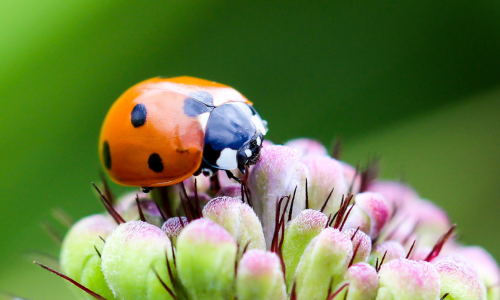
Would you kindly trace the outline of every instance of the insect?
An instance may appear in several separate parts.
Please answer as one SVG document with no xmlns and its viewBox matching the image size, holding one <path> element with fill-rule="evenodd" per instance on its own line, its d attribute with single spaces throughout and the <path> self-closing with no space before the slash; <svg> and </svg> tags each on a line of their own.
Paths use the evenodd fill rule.
<svg viewBox="0 0 500 300">
<path fill-rule="evenodd" d="M 264 136 L 267 132 L 267 124 L 254 109 L 251 102 L 233 88 L 211 81 L 191 77 L 159 78 L 147 79 L 135 85 L 122 94 L 109 110 L 102 126 L 99 143 L 99 151 L 102 164 L 112 180 L 122 185 L 142 187 L 147 193 L 152 187 L 173 185 L 184 180 L 190 176 L 202 173 L 206 176 L 212 176 L 219 170 L 225 170 L 229 177 L 238 180 L 230 170 L 239 169 L 244 175 L 246 166 L 255 164 L 258 160 Z"/>
</svg>

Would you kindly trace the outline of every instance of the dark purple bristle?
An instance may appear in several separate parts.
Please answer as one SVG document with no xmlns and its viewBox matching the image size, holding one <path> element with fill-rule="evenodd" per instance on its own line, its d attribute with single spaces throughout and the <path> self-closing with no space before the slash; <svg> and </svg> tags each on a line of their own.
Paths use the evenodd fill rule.
<svg viewBox="0 0 500 300">
<path fill-rule="evenodd" d="M 68 281 L 79 288 L 86 293 L 96 299 L 101 300 L 108 300 L 103 297 L 87 288 L 69 277 L 50 268 L 42 264 L 35 261 L 34 263 L 49 271 L 58 276 Z"/>
</svg>

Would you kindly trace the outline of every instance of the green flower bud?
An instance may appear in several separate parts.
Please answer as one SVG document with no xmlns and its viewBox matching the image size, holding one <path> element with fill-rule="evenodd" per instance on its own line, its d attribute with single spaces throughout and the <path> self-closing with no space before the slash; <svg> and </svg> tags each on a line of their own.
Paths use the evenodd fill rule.
<svg viewBox="0 0 500 300">
<path fill-rule="evenodd" d="M 211 220 L 225 228 L 234 238 L 239 246 L 239 256 L 248 244 L 248 249 L 260 249 L 265 250 L 265 242 L 261 224 L 257 216 L 251 207 L 245 203 L 242 203 L 241 199 L 226 197 L 217 197 L 212 200 L 204 207 L 203 212 L 204 217 Z"/>
<path fill-rule="evenodd" d="M 448 292 L 450 299 L 457 300 L 486 300 L 487 298 L 486 288 L 482 279 L 474 268 L 467 264 L 464 258 L 455 255 L 451 255 L 441 259 L 437 262 L 434 265 L 440 277 L 441 289 L 441 297 Z"/>
<path fill-rule="evenodd" d="M 105 245 L 102 255 L 102 269 L 109 286 L 117 298 L 122 300 L 141 299 L 148 300 L 173 299 L 162 284 L 155 273 L 155 271 L 164 283 L 172 290 L 172 284 L 168 275 L 166 256 L 168 257 L 171 267 L 173 268 L 172 260 L 173 258 L 172 247 L 168 238 L 160 228 L 142 221 L 131 221 L 118 226 L 108 238 Z"/>
<path fill-rule="evenodd" d="M 353 246 L 351 241 L 347 236 L 336 229 L 330 228 L 326 228 L 317 236 L 313 239 L 306 249 L 300 260 L 295 273 L 297 300 L 326 299 L 327 295 L 332 279 L 334 283 L 341 282 L 347 269 L 353 254 Z"/>
<path fill-rule="evenodd" d="M 358 263 L 353 265 L 349 268 L 345 274 L 344 281 L 343 283 L 337 284 L 337 288 L 341 286 L 345 283 L 349 284 L 348 288 L 341 291 L 334 299 L 359 300 L 373 300 L 377 295 L 378 285 L 378 276 L 376 270 L 370 265 L 366 263 Z M 346 294 L 347 292 L 347 298 L 344 298 Z"/>
<path fill-rule="evenodd" d="M 208 219 L 198 219 L 193 221 L 183 229 L 177 240 L 177 268 L 178 275 L 188 295 L 188 299 L 192 300 L 213 299 L 232 299 L 237 248 L 236 242 L 229 232 L 228 232 L 221 226 Z"/>
<path fill-rule="evenodd" d="M 238 265 L 238 271 L 236 279 L 237 300 L 285 300 L 287 296 L 279 257 L 275 253 L 258 250 L 250 250 L 244 254 Z"/>
<path fill-rule="evenodd" d="M 111 291 L 105 281 L 101 268 L 101 259 L 100 254 L 103 251 L 104 243 L 101 238 L 106 239 L 116 226 L 116 223 L 111 219 L 99 214 L 89 216 L 81 220 L 74 225 L 67 234 L 63 242 L 61 250 L 60 262 L 61 268 L 63 273 L 94 292 L 108 299 L 115 299 Z M 76 291 L 86 299 L 95 299 L 86 293 L 80 290 Z"/>
<path fill-rule="evenodd" d="M 440 293 L 440 282 L 438 273 L 432 264 L 424 261 L 415 261 L 404 259 L 397 259 L 383 264 L 379 272 L 379 290 L 376 300 L 438 300 Z"/>
<path fill-rule="evenodd" d="M 290 223 L 285 232 L 282 250 L 282 256 L 286 266 L 286 282 L 289 291 L 293 283 L 293 277 L 301 256 L 311 240 L 319 234 L 325 227 L 328 220 L 327 215 L 315 210 L 309 209 L 303 211 L 294 219 Z"/>
</svg>

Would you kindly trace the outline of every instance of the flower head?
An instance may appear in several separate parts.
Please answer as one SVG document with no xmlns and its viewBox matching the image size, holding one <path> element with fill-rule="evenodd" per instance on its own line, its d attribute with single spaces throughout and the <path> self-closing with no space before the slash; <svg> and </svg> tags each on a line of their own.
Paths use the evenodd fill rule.
<svg viewBox="0 0 500 300">
<path fill-rule="evenodd" d="M 404 300 L 475 299 L 499 300 L 500 271 L 494 259 L 482 248 L 460 246 L 453 236 L 454 229 L 444 211 L 427 200 L 423 200 L 408 186 L 400 183 L 373 180 L 373 172 L 359 169 L 330 157 L 322 145 L 313 140 L 297 139 L 280 146 L 267 142 L 262 149 L 260 159 L 242 178 L 241 185 L 218 174 L 210 180 L 204 177 L 190 178 L 180 185 L 153 190 L 150 195 L 139 193 L 126 195 L 113 204 L 100 193 L 108 213 L 89 216 L 73 226 L 66 236 L 61 253 L 62 276 L 71 277 L 89 299 L 173 299 L 186 300 L 209 299 L 291 299 Z"/>
</svg>

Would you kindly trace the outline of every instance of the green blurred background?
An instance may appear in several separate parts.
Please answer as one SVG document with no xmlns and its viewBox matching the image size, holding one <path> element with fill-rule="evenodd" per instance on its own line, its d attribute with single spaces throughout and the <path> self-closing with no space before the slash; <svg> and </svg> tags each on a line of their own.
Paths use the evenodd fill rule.
<svg viewBox="0 0 500 300">
<path fill-rule="evenodd" d="M 344 139 L 343 159 L 354 164 L 376 154 L 382 157 L 383 177 L 397 179 L 403 176 L 423 197 L 431 199 L 449 212 L 465 243 L 483 245 L 500 260 L 500 179 L 498 175 L 500 168 L 500 2 L 491 0 L 462 1 L 448 0 L 271 2 L 267 1 L 199 1 L 5 0 L 0 2 L 0 132 L 2 144 L 0 159 L 0 288 L 33 299 L 73 299 L 71 292 L 61 280 L 31 264 L 31 250 L 39 250 L 56 255 L 57 249 L 39 226 L 40 222 L 50 219 L 51 207 L 61 207 L 77 219 L 102 210 L 89 182 L 99 180 L 97 141 L 101 123 L 109 106 L 129 86 L 149 77 L 189 75 L 218 81 L 235 87 L 250 99 L 270 126 L 269 138 L 277 143 L 303 136 L 315 138 L 329 145 L 336 134 Z"/>
</svg>

